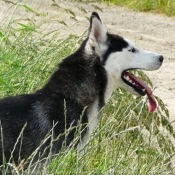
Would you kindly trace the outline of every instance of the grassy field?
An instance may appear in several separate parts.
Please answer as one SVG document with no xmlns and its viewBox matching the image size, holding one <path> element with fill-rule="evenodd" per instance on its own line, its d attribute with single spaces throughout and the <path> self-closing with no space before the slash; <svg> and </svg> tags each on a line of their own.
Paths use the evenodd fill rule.
<svg viewBox="0 0 175 175">
<path fill-rule="evenodd" d="M 124 6 L 136 11 L 145 11 L 143 12 L 151 11 L 153 12 L 166 14 L 168 16 L 175 16 L 175 0 L 93 0 L 90 2 L 103 2 L 109 5 L 112 4 L 114 4 L 120 6 Z M 83 2 L 83 0 L 72 0 L 75 1 Z M 89 0 L 85 0 L 87 1 Z"/>
<path fill-rule="evenodd" d="M 64 174 L 97 174 L 136 175 L 171 174 L 175 171 L 172 162 L 174 155 L 175 148 L 172 142 L 172 138 L 175 138 L 175 134 L 168 120 L 168 111 L 162 101 L 156 96 L 159 106 L 157 112 L 149 115 L 146 100 L 136 99 L 130 94 L 120 89 L 114 92 L 113 97 L 107 105 L 99 127 L 94 133 L 89 143 L 82 151 L 77 153 L 74 149 L 63 149 L 49 165 L 45 165 L 39 173 L 42 174 L 49 170 L 49 174 L 61 175 Z M 0 97 L 20 94 L 25 93 L 32 93 L 43 85 L 62 59 L 77 49 L 84 36 L 84 32 L 80 37 L 69 33 L 63 37 L 61 35 L 75 26 L 68 26 L 63 21 L 59 21 L 59 15 L 62 13 L 68 13 L 64 10 L 57 15 L 50 17 L 48 13 L 42 14 L 36 11 L 26 4 L 20 6 L 15 5 L 14 15 L 18 9 L 25 9 L 26 13 L 25 21 L 22 17 L 17 19 L 12 15 L 8 23 L 5 19 L 1 21 L 0 36 Z M 50 31 L 43 30 L 43 26 L 51 27 L 56 20 L 61 26 Z M 148 77 L 142 71 L 138 71 L 137 74 L 151 86 L 152 84 Z M 39 15 L 41 18 L 40 22 L 36 21 L 35 17 Z M 31 174 L 32 169 L 29 168 L 25 174 Z M 162 133 L 162 127 L 166 131 Z M 124 0 L 120 5 L 124 5 Z M 144 1 L 138 1 L 143 3 Z"/>
<path fill-rule="evenodd" d="M 162 13 L 167 15 L 170 16 L 175 16 L 175 0 L 97 0 L 98 1 L 107 3 L 108 5 L 112 4 L 110 3 L 121 6 L 126 6 L 133 10 L 138 11 L 150 11 L 158 13 Z"/>
</svg>

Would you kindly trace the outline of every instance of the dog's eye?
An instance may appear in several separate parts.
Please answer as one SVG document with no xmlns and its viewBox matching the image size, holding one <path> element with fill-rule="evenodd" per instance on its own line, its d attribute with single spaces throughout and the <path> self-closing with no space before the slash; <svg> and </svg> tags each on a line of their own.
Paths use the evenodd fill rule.
<svg viewBox="0 0 175 175">
<path fill-rule="evenodd" d="M 132 48 L 127 51 L 134 53 L 136 52 L 136 49 L 134 48 Z"/>
</svg>

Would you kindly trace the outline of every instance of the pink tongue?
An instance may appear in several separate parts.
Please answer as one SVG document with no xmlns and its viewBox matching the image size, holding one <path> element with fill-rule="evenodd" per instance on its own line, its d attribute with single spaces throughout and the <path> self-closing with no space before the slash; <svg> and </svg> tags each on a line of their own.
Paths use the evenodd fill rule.
<svg viewBox="0 0 175 175">
<path fill-rule="evenodd" d="M 148 97 L 149 101 L 148 108 L 150 113 L 154 112 L 157 107 L 157 103 L 155 97 L 153 95 L 152 91 L 148 85 L 144 82 L 142 81 L 138 78 L 133 75 L 128 73 L 129 72 L 125 72 L 125 75 L 129 76 L 132 81 L 136 83 L 144 89 L 146 90 L 146 93 Z"/>
</svg>

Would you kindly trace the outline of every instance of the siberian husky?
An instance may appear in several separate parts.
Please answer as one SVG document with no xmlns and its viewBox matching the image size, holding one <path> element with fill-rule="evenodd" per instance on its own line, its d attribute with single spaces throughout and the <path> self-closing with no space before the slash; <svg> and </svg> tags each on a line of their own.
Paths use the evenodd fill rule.
<svg viewBox="0 0 175 175">
<path fill-rule="evenodd" d="M 51 150 L 53 155 L 59 152 L 64 143 L 67 146 L 71 144 L 77 132 L 77 128 L 81 125 L 81 137 L 76 146 L 81 149 L 94 129 L 98 126 L 101 108 L 107 103 L 113 91 L 117 88 L 122 88 L 137 96 L 142 96 L 147 95 L 149 103 L 149 112 L 153 112 L 156 108 L 157 104 L 150 88 L 141 80 L 129 72 L 129 70 L 136 69 L 142 69 L 152 71 L 160 68 L 164 59 L 162 55 L 138 49 L 130 40 L 125 38 L 108 32 L 104 26 L 98 14 L 93 12 L 90 19 L 90 24 L 87 36 L 77 51 L 66 58 L 58 65 L 58 69 L 53 73 L 47 82 L 44 87 L 32 94 L 27 94 L 4 98 L 0 100 L 0 107 L 1 135 L 0 146 L 0 164 L 3 165 L 4 156 L 7 163 L 14 161 L 17 165 L 20 160 L 26 160 L 36 149 L 39 152 L 34 156 L 36 161 L 40 156 L 47 157 Z M 50 137 L 43 143 L 44 138 L 52 131 L 52 137 Z M 47 150 L 52 141 L 53 146 Z M 67 133 L 66 140 L 63 133 Z"/>
</svg>

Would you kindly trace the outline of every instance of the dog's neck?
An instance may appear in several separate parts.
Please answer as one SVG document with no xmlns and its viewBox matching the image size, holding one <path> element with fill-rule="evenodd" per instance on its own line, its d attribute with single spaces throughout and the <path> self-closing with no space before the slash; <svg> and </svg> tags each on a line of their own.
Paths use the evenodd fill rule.
<svg viewBox="0 0 175 175">
<path fill-rule="evenodd" d="M 114 75 L 113 77 L 108 71 L 107 73 L 107 84 L 105 94 L 105 102 L 106 104 L 109 100 L 112 94 L 112 93 L 117 87 L 115 82 L 116 82 Z"/>
</svg>

